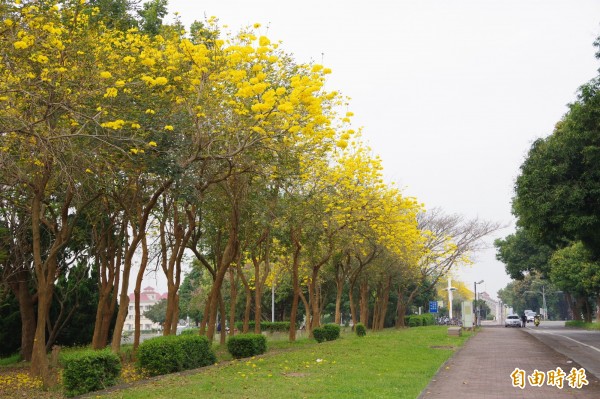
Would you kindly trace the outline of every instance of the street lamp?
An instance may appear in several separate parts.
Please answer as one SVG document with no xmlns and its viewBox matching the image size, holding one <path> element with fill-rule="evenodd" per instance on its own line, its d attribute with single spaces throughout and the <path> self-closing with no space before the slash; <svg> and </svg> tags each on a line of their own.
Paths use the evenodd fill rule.
<svg viewBox="0 0 600 399">
<path fill-rule="evenodd" d="M 449 307 L 448 305 L 449 313 L 449 318 L 451 321 L 453 317 L 452 310 L 452 299 L 453 301 L 452 295 L 452 291 L 454 291 L 457 289 L 456 288 L 451 286 L 451 279 L 452 278 L 448 277 L 448 287 L 447 289 L 448 293 Z"/>
<path fill-rule="evenodd" d="M 484 280 L 482 280 L 478 282 L 474 282 L 474 292 L 476 309 L 475 314 L 475 325 L 479 325 L 479 306 L 477 302 L 477 285 L 480 284 L 484 283 Z"/>
</svg>

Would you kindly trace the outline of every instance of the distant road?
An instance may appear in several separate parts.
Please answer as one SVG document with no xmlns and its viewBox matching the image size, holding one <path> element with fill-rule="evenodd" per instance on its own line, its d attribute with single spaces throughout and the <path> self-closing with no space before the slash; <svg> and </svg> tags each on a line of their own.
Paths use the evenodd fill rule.
<svg viewBox="0 0 600 399">
<path fill-rule="evenodd" d="M 542 321 L 539 327 L 535 327 L 532 323 L 528 323 L 525 330 L 542 342 L 559 352 L 567 356 L 585 368 L 586 374 L 590 373 L 600 380 L 600 331 L 595 331 L 567 328 L 564 327 L 564 321 Z"/>
</svg>

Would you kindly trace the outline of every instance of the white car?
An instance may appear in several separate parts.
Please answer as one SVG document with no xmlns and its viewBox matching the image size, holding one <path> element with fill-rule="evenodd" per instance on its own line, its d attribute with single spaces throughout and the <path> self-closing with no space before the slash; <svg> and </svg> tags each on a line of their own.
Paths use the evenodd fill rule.
<svg viewBox="0 0 600 399">
<path fill-rule="evenodd" d="M 505 327 L 521 327 L 521 320 L 519 316 L 515 314 L 511 314 L 507 316 L 505 320 Z"/>
<path fill-rule="evenodd" d="M 534 320 L 535 314 L 536 313 L 531 310 L 525 310 L 525 312 L 524 312 L 527 318 L 527 322 L 533 322 Z"/>
</svg>

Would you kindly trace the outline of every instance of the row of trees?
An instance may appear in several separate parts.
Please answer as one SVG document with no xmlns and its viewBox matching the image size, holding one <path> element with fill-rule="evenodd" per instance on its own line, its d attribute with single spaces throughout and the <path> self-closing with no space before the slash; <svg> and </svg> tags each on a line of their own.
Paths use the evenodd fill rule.
<svg viewBox="0 0 600 399">
<path fill-rule="evenodd" d="M 221 33 L 215 19 L 193 24 L 189 33 L 177 22 L 165 26 L 166 0 L 153 0 L 137 11 L 130 1 L 0 1 L 0 166 L 0 249 L 1 295 L 17 298 L 21 324 L 21 355 L 31 362 L 32 374 L 48 378 L 47 352 L 55 326 L 60 331 L 79 304 L 65 301 L 83 281 L 93 281 L 98 296 L 91 346 L 119 351 L 125 318 L 132 307 L 139 327 L 140 295 L 144 275 L 153 266 L 165 275 L 168 293 L 164 335 L 176 333 L 184 257 L 190 253 L 211 277 L 206 291 L 200 332 L 213 339 L 218 315 L 234 320 L 239 288 L 245 292 L 247 324 L 251 301 L 259 330 L 262 298 L 266 284 L 290 284 L 290 339 L 294 341 L 299 303 L 303 305 L 309 331 L 318 326 L 325 303 L 322 286 L 336 285 L 335 318 L 339 323 L 342 292 L 347 289 L 353 322 L 371 322 L 372 328 L 383 328 L 392 291 L 396 294 L 396 321 L 401 324 L 407 306 L 479 247 L 481 238 L 498 228 L 497 224 L 447 215 L 438 210 L 425 213 L 420 204 L 383 180 L 381 162 L 361 141 L 359 132 L 352 130 L 345 98 L 324 88 L 328 68 L 298 64 L 278 46 L 257 33 L 259 24 L 235 34 Z M 74 290 L 57 289 L 61 281 L 70 282 Z M 130 305 L 128 291 L 134 285 L 135 303 Z M 139 344 L 139 328 L 135 329 L 134 348 Z"/>
<path fill-rule="evenodd" d="M 516 233 L 496 242 L 498 258 L 506 264 L 507 271 L 511 277 L 521 280 L 528 274 L 535 274 L 552 282 L 556 288 L 565 292 L 574 318 L 591 320 L 594 306 L 600 307 L 600 96 L 600 78 L 598 77 L 579 88 L 577 101 L 569 105 L 569 111 L 556 125 L 554 132 L 549 136 L 534 142 L 516 180 L 512 211 L 519 221 Z M 600 41 L 596 41 L 595 45 L 600 48 Z M 596 314 L 600 321 L 600 311 Z"/>
</svg>

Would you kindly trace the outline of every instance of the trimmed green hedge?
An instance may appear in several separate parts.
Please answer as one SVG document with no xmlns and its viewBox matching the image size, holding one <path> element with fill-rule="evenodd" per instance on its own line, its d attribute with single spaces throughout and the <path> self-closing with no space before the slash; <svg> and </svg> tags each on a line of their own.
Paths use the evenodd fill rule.
<svg viewBox="0 0 600 399">
<path fill-rule="evenodd" d="M 341 329 L 339 325 L 335 324 L 326 324 L 322 327 L 318 327 L 313 330 L 313 336 L 318 343 L 325 341 L 331 341 L 335 340 L 339 338 Z"/>
<path fill-rule="evenodd" d="M 581 328 L 589 330 L 600 330 L 600 324 L 592 322 L 593 323 L 587 323 L 583 321 L 574 320 L 570 320 L 565 322 L 565 327 L 572 327 Z"/>
<path fill-rule="evenodd" d="M 181 331 L 179 335 L 199 335 L 199 328 L 193 328 L 189 329 L 185 329 Z"/>
<path fill-rule="evenodd" d="M 363 323 L 357 323 L 355 326 L 355 332 L 357 336 L 362 337 L 366 335 L 366 329 Z"/>
<path fill-rule="evenodd" d="M 435 319 L 433 314 L 429 313 L 418 315 L 410 315 L 405 318 L 405 324 L 411 327 L 426 326 L 435 324 Z"/>
<path fill-rule="evenodd" d="M 274 332 L 288 332 L 290 328 L 290 322 L 261 322 L 260 325 L 261 331 Z M 243 322 L 239 321 L 235 323 L 235 328 L 239 331 L 243 331 Z M 249 331 L 254 331 L 255 327 L 255 322 L 250 320 L 249 325 Z"/>
<path fill-rule="evenodd" d="M 108 349 L 97 351 L 90 349 L 66 354 L 62 357 L 62 361 L 64 368 L 62 376 L 66 395 L 71 397 L 106 388 L 116 384 L 121 372 L 121 364 L 119 356 Z"/>
<path fill-rule="evenodd" d="M 227 348 L 230 354 L 235 358 L 242 358 L 249 357 L 261 354 L 267 352 L 267 342 L 266 337 L 261 334 L 238 334 L 229 338 L 227 342 Z"/>
<path fill-rule="evenodd" d="M 145 341 L 138 347 L 137 362 L 137 366 L 146 372 L 151 376 L 166 374 L 210 365 L 216 363 L 216 357 L 207 338 L 203 336 L 195 335 L 171 335 L 150 339 Z"/>
</svg>

